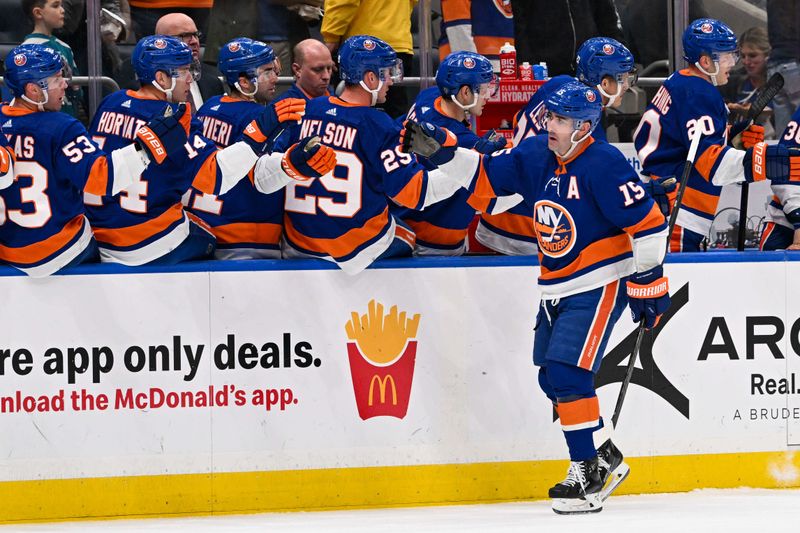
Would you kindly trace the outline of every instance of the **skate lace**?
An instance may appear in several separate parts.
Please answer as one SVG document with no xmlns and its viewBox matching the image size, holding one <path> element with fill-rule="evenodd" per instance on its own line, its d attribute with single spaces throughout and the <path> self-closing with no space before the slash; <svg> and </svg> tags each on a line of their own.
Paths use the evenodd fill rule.
<svg viewBox="0 0 800 533">
<path fill-rule="evenodd" d="M 571 462 L 566 479 L 562 483 L 570 486 L 579 485 L 582 487 L 586 486 L 586 477 L 580 462 Z"/>
</svg>

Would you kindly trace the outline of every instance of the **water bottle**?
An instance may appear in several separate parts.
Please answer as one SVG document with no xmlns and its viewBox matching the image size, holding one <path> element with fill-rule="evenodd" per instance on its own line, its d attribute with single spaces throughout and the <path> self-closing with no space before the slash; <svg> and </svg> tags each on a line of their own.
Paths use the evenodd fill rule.
<svg viewBox="0 0 800 533">
<path fill-rule="evenodd" d="M 523 62 L 519 68 L 519 79 L 525 81 L 529 81 L 534 79 L 534 73 L 531 65 L 527 62 Z"/>
<path fill-rule="evenodd" d="M 542 68 L 543 72 L 543 75 L 541 79 L 548 79 L 549 77 L 548 69 L 547 64 L 546 62 L 540 62 L 539 64 Z"/>
<path fill-rule="evenodd" d="M 516 51 L 514 46 L 507 41 L 499 50 L 500 68 L 500 75 L 502 79 L 517 79 Z"/>
</svg>

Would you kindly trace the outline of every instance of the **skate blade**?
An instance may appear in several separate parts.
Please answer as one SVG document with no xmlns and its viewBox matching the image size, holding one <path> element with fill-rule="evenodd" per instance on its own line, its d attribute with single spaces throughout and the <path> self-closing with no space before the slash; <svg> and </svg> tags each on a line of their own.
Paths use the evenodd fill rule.
<svg viewBox="0 0 800 533">
<path fill-rule="evenodd" d="M 552 508 L 555 513 L 561 515 L 596 513 L 601 512 L 603 507 L 603 503 L 598 494 L 587 495 L 585 499 L 581 498 L 559 499 L 553 499 L 552 504 Z"/>
<path fill-rule="evenodd" d="M 630 471 L 630 467 L 623 461 L 612 473 L 606 485 L 600 492 L 600 501 L 604 502 L 629 475 Z"/>
</svg>

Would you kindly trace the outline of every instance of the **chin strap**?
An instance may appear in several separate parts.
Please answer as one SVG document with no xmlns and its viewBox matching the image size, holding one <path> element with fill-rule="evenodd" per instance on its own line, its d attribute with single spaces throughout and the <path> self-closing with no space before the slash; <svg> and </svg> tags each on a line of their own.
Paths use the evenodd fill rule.
<svg viewBox="0 0 800 533">
<path fill-rule="evenodd" d="M 373 90 L 369 89 L 362 79 L 359 83 L 362 88 L 371 94 L 371 102 L 370 107 L 375 106 L 377 102 L 379 92 L 383 86 L 384 82 L 381 78 L 377 87 L 377 88 Z"/>
<path fill-rule="evenodd" d="M 693 64 L 703 73 L 711 78 L 711 81 L 714 86 L 718 86 L 717 78 L 716 78 L 720 71 L 719 61 L 715 60 L 713 62 L 715 66 L 715 70 L 713 73 L 707 71 L 700 65 L 699 61 Z"/>
<path fill-rule="evenodd" d="M 604 91 L 604 90 L 599 83 L 596 87 L 603 97 L 608 98 L 608 103 L 603 107 L 612 107 L 616 101 L 622 94 L 622 90 L 623 84 L 618 81 L 617 84 L 617 92 L 612 95 Z"/>
<path fill-rule="evenodd" d="M 152 85 L 156 87 L 159 91 L 163 92 L 166 96 L 167 101 L 173 103 L 173 92 L 175 88 L 176 84 L 176 78 L 171 78 L 171 85 L 169 89 L 164 89 L 158 84 L 156 80 L 151 81 Z"/>
<path fill-rule="evenodd" d="M 254 90 L 248 93 L 240 86 L 239 81 L 235 82 L 234 87 L 243 95 L 255 99 L 255 96 L 258 91 L 258 77 L 251 80 L 254 84 Z"/>
<path fill-rule="evenodd" d="M 582 139 L 576 140 L 576 136 L 579 132 L 580 125 L 578 125 L 578 129 L 574 130 L 570 138 L 571 147 L 567 151 L 566 153 L 562 154 L 555 152 L 558 157 L 562 160 L 568 159 L 578 145 L 579 145 L 583 142 L 590 136 L 591 132 L 587 133 Z"/>
</svg>

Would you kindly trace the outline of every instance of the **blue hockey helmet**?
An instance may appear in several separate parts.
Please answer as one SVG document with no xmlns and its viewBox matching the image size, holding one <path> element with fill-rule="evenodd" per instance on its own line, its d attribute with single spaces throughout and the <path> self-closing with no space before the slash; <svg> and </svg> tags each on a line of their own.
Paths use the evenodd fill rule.
<svg viewBox="0 0 800 533">
<path fill-rule="evenodd" d="M 545 106 L 548 112 L 572 118 L 574 122 L 574 129 L 578 130 L 585 121 L 590 123 L 590 132 L 594 129 L 599 122 L 602 111 L 601 97 L 594 88 L 590 88 L 574 79 L 562 85 L 549 96 L 545 102 Z"/>
<path fill-rule="evenodd" d="M 143 83 L 150 83 L 154 81 L 157 71 L 163 71 L 173 78 L 178 77 L 177 68 L 188 66 L 193 63 L 192 52 L 188 45 L 177 38 L 163 35 L 154 35 L 140 39 L 133 50 L 132 57 L 132 63 L 138 80 Z"/>
<path fill-rule="evenodd" d="M 5 59 L 5 82 L 15 97 L 23 97 L 27 83 L 35 83 L 47 91 L 47 78 L 65 70 L 65 63 L 61 54 L 50 47 L 39 44 L 23 44 L 12 49 Z"/>
<path fill-rule="evenodd" d="M 592 86 L 599 85 L 605 76 L 610 76 L 618 82 L 623 82 L 623 74 L 634 72 L 634 59 L 632 53 L 622 44 L 614 39 L 603 37 L 595 37 L 587 40 L 583 43 L 578 51 L 576 59 L 576 78 L 586 84 Z"/>
<path fill-rule="evenodd" d="M 491 93 L 494 94 L 498 86 L 496 76 L 494 75 L 491 62 L 484 56 L 473 52 L 465 51 L 458 51 L 450 54 L 442 61 L 436 73 L 436 82 L 441 94 L 446 97 L 456 96 L 463 85 L 468 86 L 474 94 L 479 94 L 481 84 L 489 84 Z"/>
<path fill-rule="evenodd" d="M 222 46 L 219 51 L 218 66 L 225 78 L 228 85 L 235 88 L 240 76 L 244 76 L 252 81 L 258 77 L 258 67 L 274 62 L 276 57 L 272 48 L 265 43 L 248 38 L 236 38 Z"/>
<path fill-rule="evenodd" d="M 367 35 L 358 35 L 348 38 L 339 49 L 339 62 L 340 76 L 348 84 L 359 84 L 367 72 L 374 72 L 382 81 L 384 78 L 384 69 L 389 69 L 389 75 L 393 81 L 400 81 L 402 77 L 402 63 L 398 60 L 397 55 L 390 45 L 378 38 Z"/>
<path fill-rule="evenodd" d="M 702 55 L 709 55 L 714 61 L 718 61 L 721 53 L 737 51 L 737 38 L 733 31 L 724 23 L 714 19 L 707 18 L 694 20 L 686 29 L 682 38 L 684 53 L 684 57 L 689 63 L 693 64 L 699 61 Z"/>
</svg>

